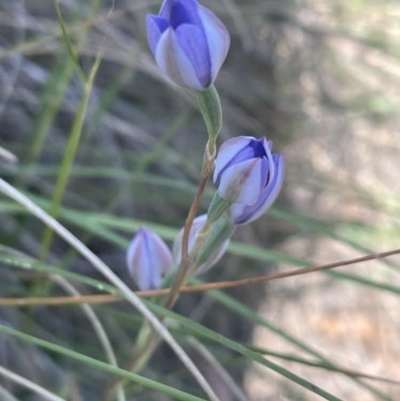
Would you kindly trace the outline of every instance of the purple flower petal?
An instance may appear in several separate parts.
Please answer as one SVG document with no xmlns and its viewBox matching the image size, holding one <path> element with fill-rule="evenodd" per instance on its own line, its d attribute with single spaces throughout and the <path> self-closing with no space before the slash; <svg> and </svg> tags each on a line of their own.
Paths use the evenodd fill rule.
<svg viewBox="0 0 400 401">
<path fill-rule="evenodd" d="M 196 271 L 196 275 L 198 274 L 202 274 L 209 270 L 212 267 L 220 260 L 227 250 L 230 242 L 230 239 L 226 239 L 222 244 L 216 251 L 212 254 L 207 262 L 199 266 Z"/>
<path fill-rule="evenodd" d="M 177 0 L 165 0 L 162 5 L 160 9 L 159 16 L 168 20 L 170 19 L 171 13 L 172 8 L 176 1 Z"/>
<path fill-rule="evenodd" d="M 178 43 L 175 33 L 172 28 L 168 28 L 162 35 L 158 43 L 155 57 L 158 65 L 162 72 L 173 82 L 178 85 L 193 89 L 200 90 L 204 89 L 198 78 L 195 70 L 192 64 Z"/>
<path fill-rule="evenodd" d="M 231 160 L 235 158 L 238 154 L 242 152 L 247 148 L 253 137 L 240 136 L 240 137 L 233 138 L 223 143 L 218 152 L 218 157 L 217 155 L 216 161 L 213 178 L 214 183 L 218 188 L 221 173 L 226 167 L 230 165 Z"/>
<path fill-rule="evenodd" d="M 211 83 L 211 67 L 207 43 L 202 29 L 194 25 L 184 24 L 178 27 L 175 31 L 177 41 L 181 49 L 191 63 L 196 73 L 196 75 L 203 88 L 207 88 Z"/>
<path fill-rule="evenodd" d="M 150 47 L 158 65 L 167 78 L 176 84 L 191 89 L 202 91 L 209 87 L 214 81 L 219 70 L 227 54 L 230 42 L 229 34 L 219 19 L 210 11 L 202 6 L 195 0 L 165 0 L 162 5 L 158 17 L 149 15 L 147 23 L 148 39 Z M 171 33 L 166 34 L 170 27 L 175 33 L 176 37 L 172 37 Z"/>
<path fill-rule="evenodd" d="M 264 144 L 264 139 L 257 140 L 254 137 L 242 151 L 238 152 L 236 156 L 231 159 L 227 166 L 233 165 L 243 161 L 248 160 L 255 158 L 265 158 L 272 153 L 265 149 Z"/>
<path fill-rule="evenodd" d="M 163 274 L 173 268 L 173 262 L 171 253 L 166 245 L 160 237 L 149 229 L 141 228 L 136 235 L 128 248 L 127 255 L 127 265 L 130 273 L 140 289 L 144 290 L 151 289 L 155 289 L 160 287 Z"/>
<path fill-rule="evenodd" d="M 221 174 L 220 181 L 217 192 L 219 196 L 233 202 L 248 205 L 252 205 L 256 203 L 259 196 L 265 185 L 260 179 L 263 175 L 263 168 L 265 168 L 265 163 L 263 163 L 262 159 L 254 159 L 236 164 L 229 167 Z"/>
<path fill-rule="evenodd" d="M 209 56 L 211 61 L 211 80 L 213 83 L 227 55 L 230 44 L 230 36 L 227 30 L 220 20 L 208 9 L 199 5 L 198 8 L 198 14 L 201 20 L 207 40 L 209 52 Z"/>
<path fill-rule="evenodd" d="M 207 262 L 199 266 L 196 271 L 196 274 L 201 274 L 208 270 L 214 265 L 216 264 L 226 251 L 228 247 L 230 240 L 228 239 L 222 243 L 222 244 L 210 257 Z M 189 235 L 188 249 L 189 253 L 193 248 L 198 231 L 206 224 L 207 218 L 207 214 L 205 214 L 195 218 L 192 225 Z M 182 246 L 183 228 L 178 234 L 174 241 L 173 248 L 173 258 L 176 265 L 179 265 L 181 261 Z"/>
<path fill-rule="evenodd" d="M 198 3 L 193 0 L 176 0 L 172 6 L 169 19 L 170 23 L 174 29 L 178 28 L 182 24 L 193 24 L 201 27 L 201 23 L 200 19 L 198 15 Z"/>
<path fill-rule="evenodd" d="M 150 49 L 155 57 L 157 45 L 163 32 L 169 27 L 169 23 L 166 19 L 153 15 L 147 15 L 146 21 L 147 27 L 147 35 Z"/>
<path fill-rule="evenodd" d="M 265 190 L 261 192 L 260 197 L 254 205 L 250 206 L 243 205 L 236 203 L 231 206 L 230 212 L 233 223 L 237 225 L 247 224 L 255 220 L 265 213 L 277 198 L 282 187 L 284 179 L 284 156 L 276 154 L 273 156 L 275 169 L 275 173 L 270 183 Z"/>
<path fill-rule="evenodd" d="M 204 214 L 195 218 L 191 227 L 189 235 L 188 247 L 189 253 L 193 247 L 197 233 L 206 223 L 207 219 L 207 214 Z M 181 260 L 182 248 L 183 228 L 178 234 L 174 241 L 173 248 L 173 258 L 176 265 L 180 264 Z"/>
</svg>

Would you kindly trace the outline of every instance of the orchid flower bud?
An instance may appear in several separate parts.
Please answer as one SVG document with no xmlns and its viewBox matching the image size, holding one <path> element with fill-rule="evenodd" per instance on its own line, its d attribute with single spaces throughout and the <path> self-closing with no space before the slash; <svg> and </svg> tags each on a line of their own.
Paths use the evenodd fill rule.
<svg viewBox="0 0 400 401">
<path fill-rule="evenodd" d="M 230 37 L 228 31 L 219 19 L 209 10 L 201 5 L 195 0 L 165 0 L 162 4 L 159 15 L 147 15 L 147 30 L 149 46 L 161 71 L 171 81 L 177 85 L 190 89 L 202 91 L 212 85 L 226 57 L 230 44 Z"/>
<path fill-rule="evenodd" d="M 173 269 L 174 265 L 171 252 L 161 237 L 148 228 L 141 227 L 127 249 L 127 257 L 126 261 L 129 272 L 141 290 L 150 290 L 159 288 L 161 286 L 162 278 L 166 273 Z"/>
<path fill-rule="evenodd" d="M 219 247 L 214 251 L 210 255 L 205 263 L 201 264 L 196 270 L 196 274 L 203 273 L 208 270 L 217 263 L 226 251 L 228 247 L 230 240 L 226 238 Z M 189 254 L 192 249 L 195 243 L 197 234 L 198 234 L 199 230 L 203 228 L 207 221 L 207 215 L 205 214 L 194 219 L 189 235 L 188 248 Z M 182 247 L 183 229 L 180 231 L 175 239 L 173 246 L 173 256 L 174 260 L 177 265 L 181 262 Z"/>
<path fill-rule="evenodd" d="M 251 137 L 241 136 L 226 141 L 221 147 L 217 156 L 213 179 L 219 196 L 234 203 L 230 209 L 231 221 L 236 225 L 248 224 L 262 215 L 272 205 L 279 193 L 284 179 L 284 155 L 271 153 L 272 143 L 264 138 L 258 139 Z"/>
</svg>

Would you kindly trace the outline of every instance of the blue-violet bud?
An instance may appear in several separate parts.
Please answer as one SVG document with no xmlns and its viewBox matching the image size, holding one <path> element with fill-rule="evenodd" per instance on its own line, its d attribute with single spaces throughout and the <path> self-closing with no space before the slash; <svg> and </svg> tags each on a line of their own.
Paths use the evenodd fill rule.
<svg viewBox="0 0 400 401">
<path fill-rule="evenodd" d="M 147 30 L 149 46 L 161 71 L 172 82 L 183 87 L 200 91 L 207 89 L 214 81 L 227 55 L 230 43 L 230 37 L 228 31 L 219 19 L 209 10 L 201 5 L 195 0 L 165 0 L 162 4 L 159 15 L 147 15 Z"/>
<path fill-rule="evenodd" d="M 230 240 L 226 239 L 222 244 L 210 257 L 207 262 L 199 266 L 196 270 L 196 274 L 203 273 L 208 270 L 217 263 L 227 250 Z M 207 221 L 207 213 L 194 219 L 189 235 L 188 249 L 189 253 L 193 248 L 196 238 L 197 234 L 201 228 L 203 228 Z M 181 262 L 182 247 L 183 228 L 178 234 L 174 241 L 173 248 L 173 256 L 176 266 Z"/>
<path fill-rule="evenodd" d="M 230 211 L 232 222 L 237 225 L 248 224 L 262 215 L 272 205 L 279 193 L 284 179 L 284 155 L 271 153 L 272 141 L 268 141 L 264 138 L 258 139 L 247 136 L 241 136 L 226 141 L 221 147 L 217 156 L 213 179 L 220 197 L 233 202 Z"/>
<path fill-rule="evenodd" d="M 129 272 L 141 290 L 151 290 L 159 288 L 161 285 L 162 277 L 169 271 L 173 269 L 174 265 L 171 252 L 161 237 L 148 228 L 141 227 L 128 247 L 126 261 Z"/>
</svg>

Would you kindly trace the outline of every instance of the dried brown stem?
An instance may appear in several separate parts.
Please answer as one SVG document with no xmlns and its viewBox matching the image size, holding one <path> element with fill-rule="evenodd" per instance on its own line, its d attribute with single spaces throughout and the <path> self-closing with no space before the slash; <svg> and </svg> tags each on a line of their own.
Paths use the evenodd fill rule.
<svg viewBox="0 0 400 401">
<path fill-rule="evenodd" d="M 255 277 L 247 279 L 228 281 L 186 286 L 179 289 L 179 293 L 183 294 L 188 293 L 208 291 L 243 286 L 280 279 L 307 274 L 330 269 L 388 257 L 393 255 L 400 254 L 400 248 L 395 250 L 382 252 L 361 257 L 303 269 L 293 270 L 275 274 Z M 0 298 L 0 306 L 50 305 L 62 305 L 86 303 L 107 303 L 111 302 L 122 301 L 122 298 L 117 295 L 106 294 L 102 295 L 95 295 L 56 297 L 30 298 Z M 135 292 L 136 295 L 143 298 L 168 295 L 172 289 L 169 288 L 157 290 Z"/>
<path fill-rule="evenodd" d="M 164 304 L 166 308 L 170 309 L 175 302 L 180 289 L 187 279 L 188 273 L 191 263 L 191 256 L 188 248 L 190 232 L 193 222 L 198 212 L 202 197 L 209 177 L 213 168 L 213 161 L 215 157 L 215 149 L 214 147 L 210 153 L 209 142 L 205 149 L 200 180 L 197 191 L 184 225 L 182 240 L 182 249 L 181 262 L 174 282 L 168 293 L 168 296 Z"/>
</svg>

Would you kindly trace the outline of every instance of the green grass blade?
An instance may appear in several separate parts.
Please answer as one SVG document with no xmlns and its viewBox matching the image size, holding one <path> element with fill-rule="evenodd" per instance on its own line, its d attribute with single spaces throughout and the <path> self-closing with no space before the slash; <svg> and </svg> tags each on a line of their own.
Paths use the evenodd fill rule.
<svg viewBox="0 0 400 401">
<path fill-rule="evenodd" d="M 81 68 L 77 57 L 73 49 L 67 30 L 66 26 L 63 19 L 60 7 L 58 0 L 53 0 L 54 5 L 61 30 L 63 39 L 65 43 L 68 53 L 70 57 L 73 62 L 80 80 L 83 86 L 86 87 L 86 78 Z"/>
<path fill-rule="evenodd" d="M 171 387 L 158 382 L 130 372 L 93 358 L 81 354 L 69 349 L 27 334 L 9 327 L 0 324 L 0 332 L 16 337 L 23 341 L 33 344 L 84 363 L 92 367 L 105 371 L 122 378 L 130 380 L 145 387 L 171 396 L 178 400 L 187 401 L 207 401 L 203 398 L 201 398 Z"/>
<path fill-rule="evenodd" d="M 90 97 L 92 86 L 101 60 L 98 56 L 92 68 L 88 79 L 88 83 L 85 86 L 84 92 L 72 127 L 70 136 L 62 163 L 60 167 L 60 171 L 55 190 L 50 211 L 51 217 L 56 217 L 58 214 L 63 196 L 68 180 L 80 139 L 88 102 Z M 53 232 L 50 228 L 46 228 L 42 243 L 40 257 L 43 261 L 46 259 L 50 248 L 53 234 Z"/>
<path fill-rule="evenodd" d="M 101 291 L 106 291 L 112 294 L 118 293 L 117 288 L 104 282 L 97 280 L 75 273 L 71 272 L 68 270 L 45 264 L 43 262 L 31 260 L 17 258 L 0 252 L 0 262 L 6 265 L 17 268 L 29 271 L 35 272 L 52 274 L 56 274 L 71 280 L 85 284 L 94 288 Z"/>
</svg>

